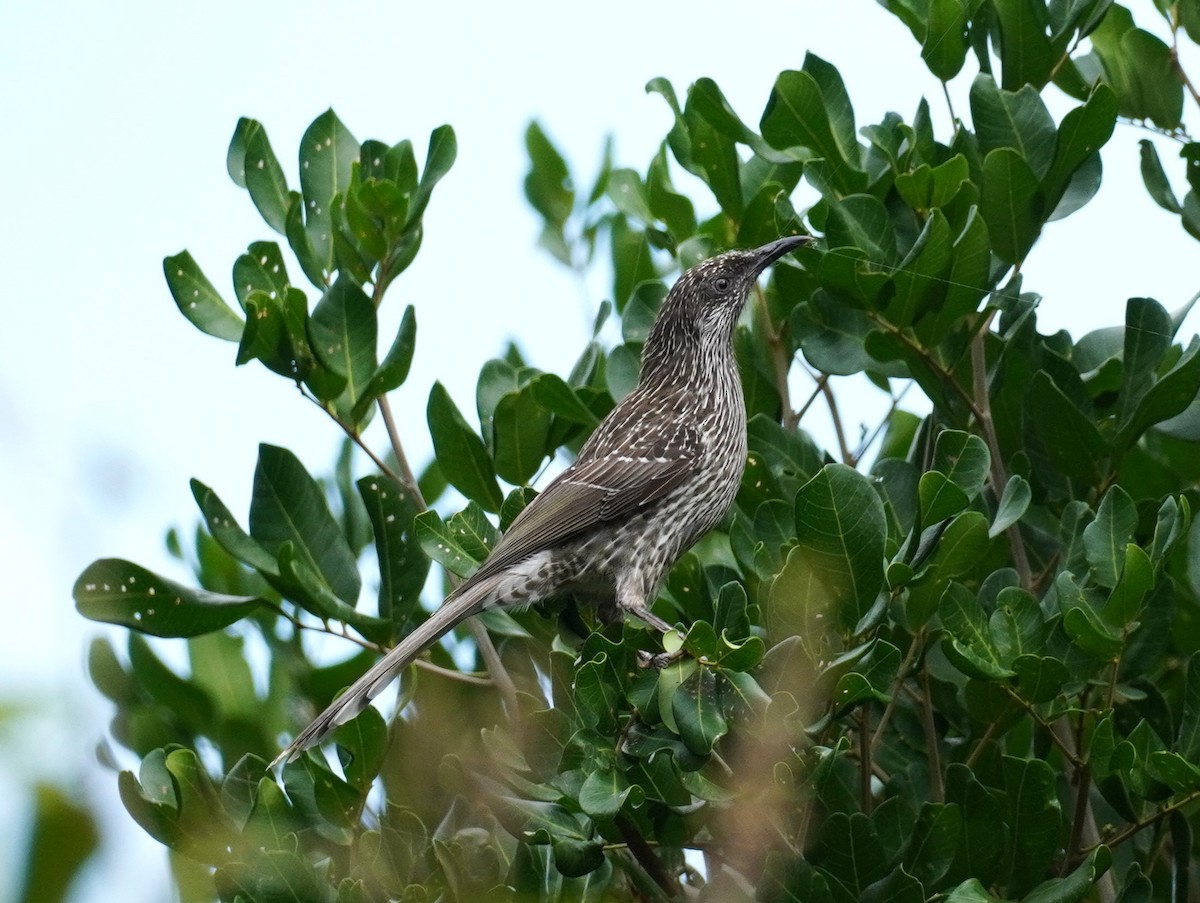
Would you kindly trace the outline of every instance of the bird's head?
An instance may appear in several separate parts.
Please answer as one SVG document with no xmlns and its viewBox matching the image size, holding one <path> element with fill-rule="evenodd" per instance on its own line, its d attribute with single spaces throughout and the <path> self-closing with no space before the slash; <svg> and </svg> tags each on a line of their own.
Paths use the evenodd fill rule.
<svg viewBox="0 0 1200 903">
<path fill-rule="evenodd" d="M 742 309 L 759 276 L 775 261 L 812 238 L 804 234 L 782 238 L 754 249 L 729 251 L 700 262 L 682 274 L 671 289 L 659 310 L 649 334 L 644 351 L 644 364 L 653 364 L 656 358 L 669 359 L 687 346 L 706 345 L 712 341 L 728 344 Z"/>
</svg>

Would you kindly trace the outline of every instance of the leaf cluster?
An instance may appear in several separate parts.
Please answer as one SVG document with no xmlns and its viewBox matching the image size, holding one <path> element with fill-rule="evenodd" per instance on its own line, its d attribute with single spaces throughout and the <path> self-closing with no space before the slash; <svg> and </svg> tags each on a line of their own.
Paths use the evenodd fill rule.
<svg viewBox="0 0 1200 903">
<path fill-rule="evenodd" d="M 171 855 L 185 901 L 569 900 L 955 901 L 1183 900 L 1193 875 L 1200 771 L 1200 547 L 1192 512 L 1200 501 L 1200 339 L 1175 341 L 1190 303 L 1172 313 L 1152 298 L 1130 299 L 1123 323 L 1078 337 L 1038 332 L 1038 298 L 1020 272 L 1046 228 L 1083 208 L 1101 184 L 1100 151 L 1121 121 L 1150 123 L 1191 147 L 1181 118 L 1187 82 L 1170 47 L 1105 0 L 888 0 L 881 4 L 910 28 L 933 75 L 949 81 L 975 60 L 968 119 L 939 136 L 928 104 L 860 126 L 838 69 L 814 55 L 778 76 L 756 125 L 747 124 L 709 78 L 680 94 L 663 78 L 646 86 L 669 106 L 673 124 L 644 172 L 605 159 L 587 194 L 539 124 L 528 127 L 525 195 L 542 220 L 541 246 L 578 272 L 607 250 L 612 290 L 574 367 L 565 377 L 533 368 L 513 346 L 480 369 L 472 412 L 435 383 L 426 410 L 436 460 L 414 477 L 393 423 L 386 453 L 368 448 L 361 430 L 406 378 L 417 331 L 412 307 L 380 361 L 376 311 L 421 244 L 421 214 L 454 157 L 453 131 L 435 129 L 420 175 L 410 143 L 357 142 L 331 111 L 317 118 L 300 143 L 300 191 L 290 191 L 260 123 L 242 119 L 230 144 L 229 169 L 320 295 L 311 314 L 275 243 L 255 242 L 233 267 L 239 312 L 224 302 L 185 251 L 164 263 L 169 288 L 185 317 L 302 387 L 349 437 L 331 476 L 318 480 L 288 449 L 261 446 L 245 528 L 207 485 L 192 481 L 202 523 L 185 553 L 199 586 L 186 586 L 119 559 L 95 561 L 74 587 L 81 614 L 130 629 L 126 649 L 99 638 L 88 657 L 94 683 L 116 708 L 111 735 L 140 760 L 117 779 L 126 809 Z M 279 744 L 419 621 L 449 583 L 472 573 L 534 493 L 531 483 L 553 460 L 566 460 L 636 380 L 641 348 L 672 273 L 712 253 L 811 228 L 820 237 L 756 291 L 734 338 L 749 414 L 748 463 L 731 513 L 669 573 L 655 610 L 684 629 L 666 641 L 669 665 L 647 668 L 660 643 L 637 625 L 611 625 L 565 596 L 526 612 L 489 612 L 404 675 L 389 719 L 372 707 L 335 734 L 336 761 L 312 751 L 276 775 L 265 770 Z M 836 400 L 835 378 L 862 374 L 890 403 L 853 445 Z M 1193 191 L 1180 203 L 1155 153 L 1142 151 L 1149 193 L 1195 234 Z M 361 648 L 334 665 L 316 666 L 303 637 L 314 632 L 341 635 Z M 827 405 L 839 428 L 837 448 L 821 449 L 800 426 L 813 404 Z M 1160 3 L 1173 39 L 1197 36 L 1194 4 Z M 174 668 L 146 636 L 179 638 L 190 667 Z M 1042 97 L 1052 84 L 1079 102 L 1057 122 Z M 904 409 L 909 386 L 928 399 L 924 417 Z M 619 342 L 603 339 L 608 317 L 619 318 Z M 817 200 L 798 210 L 802 184 Z M 811 376 L 811 399 L 792 397 Z"/>
</svg>

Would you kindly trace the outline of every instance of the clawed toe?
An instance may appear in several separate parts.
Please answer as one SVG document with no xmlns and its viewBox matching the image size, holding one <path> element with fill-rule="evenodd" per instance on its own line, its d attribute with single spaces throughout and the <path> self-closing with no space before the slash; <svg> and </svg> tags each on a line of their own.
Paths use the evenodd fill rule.
<svg viewBox="0 0 1200 903">
<path fill-rule="evenodd" d="M 680 649 L 673 652 L 665 652 L 654 653 L 640 649 L 637 654 L 639 667 L 645 669 L 652 668 L 656 670 L 661 670 L 685 655 L 684 650 Z"/>
</svg>

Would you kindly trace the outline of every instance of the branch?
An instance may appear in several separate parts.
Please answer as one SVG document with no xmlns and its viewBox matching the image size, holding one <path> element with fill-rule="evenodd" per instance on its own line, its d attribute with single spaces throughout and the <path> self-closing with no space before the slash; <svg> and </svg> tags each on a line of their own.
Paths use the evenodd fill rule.
<svg viewBox="0 0 1200 903">
<path fill-rule="evenodd" d="M 397 428 L 386 395 L 382 395 L 376 401 L 386 428 L 392 448 L 400 473 L 395 479 L 411 493 L 420 510 L 426 510 L 428 506 L 425 500 L 405 454 Z"/>
<path fill-rule="evenodd" d="M 675 897 L 681 893 L 681 888 L 674 876 L 669 873 L 661 861 L 634 824 L 625 815 L 617 815 L 614 819 L 614 823 L 632 854 L 638 863 L 654 881 L 668 896 Z"/>
<path fill-rule="evenodd" d="M 336 412 L 307 391 L 303 385 L 297 384 L 301 395 L 322 410 L 340 427 L 350 440 L 362 450 L 382 472 L 386 476 L 398 484 L 403 482 L 371 448 L 367 446 L 357 431 L 338 416 Z"/>
<path fill-rule="evenodd" d="M 1130 824 L 1107 839 L 1103 843 L 1111 848 L 1123 843 L 1144 829 L 1155 824 L 1172 813 L 1200 800 L 1200 790 L 1194 791 L 1182 798 L 1161 808 L 1153 814 Z M 1092 846 L 1080 851 L 1083 857 L 1089 854 L 1101 843 L 1097 842 Z"/>
</svg>

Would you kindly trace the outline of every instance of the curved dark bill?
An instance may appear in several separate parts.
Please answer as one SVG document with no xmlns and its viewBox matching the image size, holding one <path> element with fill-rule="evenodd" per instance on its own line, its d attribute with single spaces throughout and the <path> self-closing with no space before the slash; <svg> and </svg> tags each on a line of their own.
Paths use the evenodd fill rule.
<svg viewBox="0 0 1200 903">
<path fill-rule="evenodd" d="M 796 235 L 782 238 L 759 247 L 752 252 L 758 257 L 757 266 L 758 272 L 762 272 L 769 265 L 796 248 L 812 240 L 812 236 L 804 235 Z"/>
</svg>

